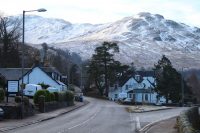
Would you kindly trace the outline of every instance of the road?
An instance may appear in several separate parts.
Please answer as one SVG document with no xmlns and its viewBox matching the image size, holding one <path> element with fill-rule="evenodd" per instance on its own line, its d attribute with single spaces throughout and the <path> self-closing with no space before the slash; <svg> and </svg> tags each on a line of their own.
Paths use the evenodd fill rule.
<svg viewBox="0 0 200 133">
<path fill-rule="evenodd" d="M 50 120 L 39 123 L 24 127 L 9 131 L 11 133 L 134 133 L 137 125 L 142 127 L 150 123 L 158 120 L 165 119 L 178 115 L 184 108 L 178 108 L 166 110 L 158 111 L 143 113 L 129 113 L 125 110 L 125 106 L 121 105 L 118 105 L 117 103 L 109 101 L 96 99 L 92 98 L 87 98 L 87 100 L 91 102 L 87 105 L 79 109 L 61 116 Z"/>
</svg>

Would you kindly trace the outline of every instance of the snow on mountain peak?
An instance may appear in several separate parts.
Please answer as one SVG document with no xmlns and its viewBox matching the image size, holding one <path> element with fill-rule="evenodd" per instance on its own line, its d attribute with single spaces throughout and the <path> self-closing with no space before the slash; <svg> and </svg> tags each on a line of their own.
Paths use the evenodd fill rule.
<svg viewBox="0 0 200 133">
<path fill-rule="evenodd" d="M 187 25 L 170 20 L 165 19 L 162 15 L 143 12 L 136 15 L 129 17 L 124 18 L 115 22 L 111 23 L 94 25 L 90 24 L 73 24 L 64 20 L 60 19 L 43 18 L 39 16 L 27 15 L 26 17 L 25 38 L 27 43 L 38 44 L 45 42 L 50 45 L 55 46 L 59 48 L 66 48 L 73 52 L 76 52 L 86 59 L 91 57 L 91 56 L 94 51 L 95 47 L 104 41 L 114 41 L 118 42 L 121 52 L 115 57 L 120 60 L 121 60 L 125 63 L 135 62 L 136 65 L 141 66 L 147 67 L 151 66 L 164 54 L 170 58 L 174 64 L 178 67 L 185 65 L 191 66 L 191 64 L 195 64 L 195 66 L 200 66 L 200 61 L 196 59 L 200 55 L 198 51 L 200 50 L 200 28 L 194 28 Z"/>
</svg>

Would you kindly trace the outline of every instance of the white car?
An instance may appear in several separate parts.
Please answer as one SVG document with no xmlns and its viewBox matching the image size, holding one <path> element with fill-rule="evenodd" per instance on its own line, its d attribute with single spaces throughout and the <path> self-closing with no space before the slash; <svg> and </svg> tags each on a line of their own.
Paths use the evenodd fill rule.
<svg viewBox="0 0 200 133">
<path fill-rule="evenodd" d="M 57 88 L 53 87 L 48 87 L 47 90 L 52 93 L 53 92 L 59 92 L 59 90 Z"/>
<path fill-rule="evenodd" d="M 23 90 L 24 95 L 27 96 L 31 96 L 31 97 L 35 95 L 36 91 L 40 90 L 43 88 L 39 85 L 35 84 L 28 84 L 24 87 L 26 88 Z"/>
</svg>

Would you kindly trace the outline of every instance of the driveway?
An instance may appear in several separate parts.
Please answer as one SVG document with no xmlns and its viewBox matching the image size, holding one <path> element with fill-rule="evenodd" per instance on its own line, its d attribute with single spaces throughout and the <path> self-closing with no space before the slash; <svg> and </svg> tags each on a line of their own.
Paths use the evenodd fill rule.
<svg viewBox="0 0 200 133">
<path fill-rule="evenodd" d="M 20 133 L 56 133 L 134 133 L 137 125 L 138 128 L 138 126 L 142 127 L 150 123 L 158 120 L 165 119 L 178 115 L 184 108 L 176 108 L 168 110 L 157 111 L 144 113 L 129 113 L 125 110 L 125 106 L 116 104 L 116 103 L 110 101 L 102 100 L 91 98 L 86 98 L 86 99 L 91 102 L 87 105 L 79 109 L 61 116 L 51 120 L 28 126 L 9 131 L 9 132 Z"/>
</svg>

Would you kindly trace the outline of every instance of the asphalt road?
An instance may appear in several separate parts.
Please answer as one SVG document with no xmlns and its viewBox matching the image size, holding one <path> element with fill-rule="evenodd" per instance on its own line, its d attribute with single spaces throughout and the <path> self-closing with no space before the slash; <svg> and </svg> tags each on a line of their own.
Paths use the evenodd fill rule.
<svg viewBox="0 0 200 133">
<path fill-rule="evenodd" d="M 125 110 L 125 106 L 116 104 L 116 103 L 110 101 L 102 100 L 91 98 L 87 98 L 87 100 L 91 102 L 87 105 L 79 109 L 61 116 L 47 121 L 20 128 L 14 130 L 8 131 L 11 133 L 134 133 L 137 126 L 138 127 L 142 127 L 150 123 L 155 121 L 169 118 L 177 115 L 185 108 L 178 108 L 166 110 L 158 111 L 143 113 L 129 113 Z"/>
</svg>

